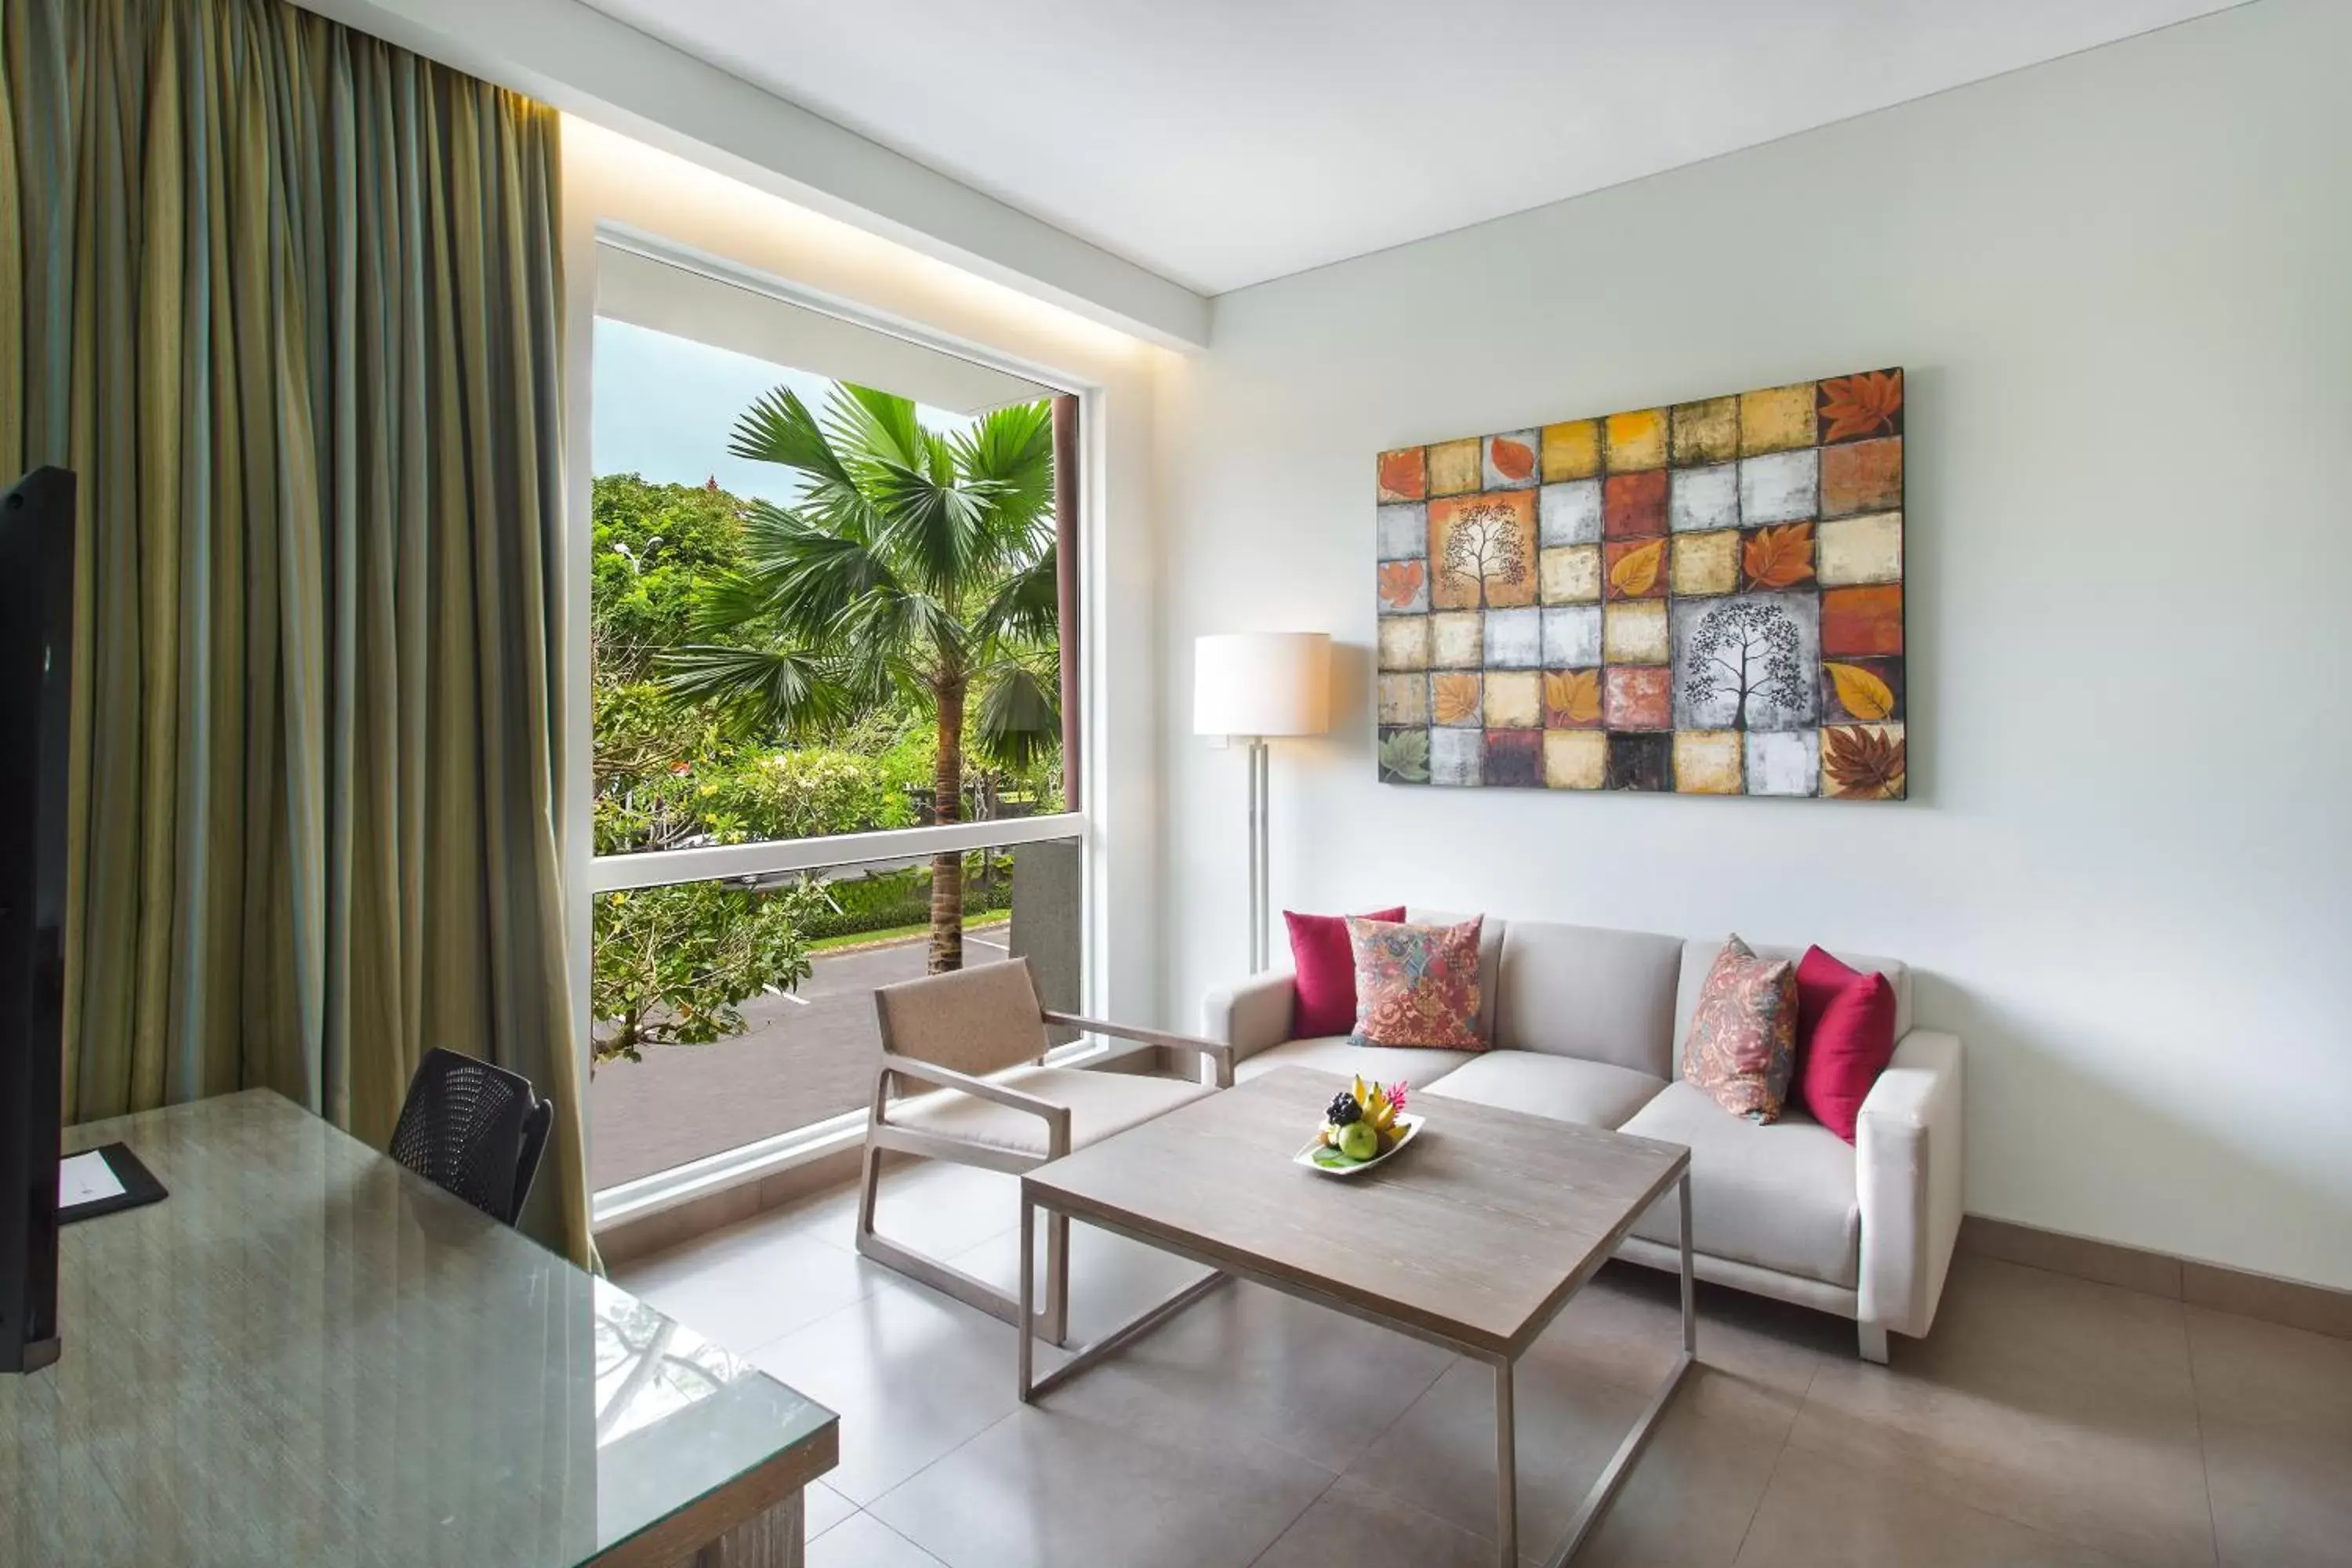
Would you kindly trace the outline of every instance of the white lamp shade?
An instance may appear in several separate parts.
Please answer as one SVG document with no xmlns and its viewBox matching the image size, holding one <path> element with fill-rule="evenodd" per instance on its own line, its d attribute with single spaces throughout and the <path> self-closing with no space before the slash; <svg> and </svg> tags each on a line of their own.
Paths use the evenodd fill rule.
<svg viewBox="0 0 2352 1568">
<path fill-rule="evenodd" d="M 1330 647 L 1328 635 L 1319 633 L 1208 635 L 1196 639 L 1194 721 L 1195 734 L 1268 737 L 1323 734 L 1328 728 Z"/>
</svg>

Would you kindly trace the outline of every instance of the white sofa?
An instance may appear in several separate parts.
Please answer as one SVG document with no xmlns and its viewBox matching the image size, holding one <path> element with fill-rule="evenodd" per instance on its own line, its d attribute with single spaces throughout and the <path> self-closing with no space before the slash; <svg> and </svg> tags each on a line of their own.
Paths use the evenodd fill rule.
<svg viewBox="0 0 2352 1568">
<path fill-rule="evenodd" d="M 1705 1092 L 1680 1080 L 1678 1051 L 1698 994 L 1721 943 L 1656 934 L 1487 917 L 1481 936 L 1481 1024 L 1494 1047 L 1483 1053 L 1350 1046 L 1344 1037 L 1292 1038 L 1293 977 L 1286 969 L 1211 993 L 1204 1008 L 1204 1034 L 1234 1047 L 1239 1080 L 1284 1064 L 1409 1082 L 1438 1120 L 1446 1098 L 1500 1106 L 1684 1144 L 1692 1150 L 1695 1262 L 1699 1278 L 1854 1319 L 1864 1358 L 1885 1363 L 1889 1331 L 1923 1337 L 1931 1326 L 1961 1218 L 1962 1047 L 1957 1036 L 1913 1028 L 1910 973 L 1902 963 L 1841 952 L 1845 963 L 1885 973 L 1896 994 L 1895 1057 L 1863 1105 L 1853 1146 L 1796 1110 L 1761 1127 L 1726 1112 Z M 1662 1269 L 1678 1268 L 1674 1203 L 1666 1200 L 1638 1222 L 1618 1256 Z M 1437 923 L 1467 917 L 1414 910 L 1409 918 Z M 1795 958 L 1802 951 L 1752 944 L 1760 954 Z"/>
</svg>

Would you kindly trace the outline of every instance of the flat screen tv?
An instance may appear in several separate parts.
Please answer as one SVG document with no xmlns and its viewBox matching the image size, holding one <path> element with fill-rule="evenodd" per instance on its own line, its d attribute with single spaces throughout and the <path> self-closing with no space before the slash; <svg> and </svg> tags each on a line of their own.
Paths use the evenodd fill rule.
<svg viewBox="0 0 2352 1568">
<path fill-rule="evenodd" d="M 58 1352 L 57 1309 L 68 780 L 73 647 L 75 478 L 67 470 L 45 467 L 26 476 L 0 498 L 0 1372 L 28 1372 L 55 1362 Z"/>
</svg>

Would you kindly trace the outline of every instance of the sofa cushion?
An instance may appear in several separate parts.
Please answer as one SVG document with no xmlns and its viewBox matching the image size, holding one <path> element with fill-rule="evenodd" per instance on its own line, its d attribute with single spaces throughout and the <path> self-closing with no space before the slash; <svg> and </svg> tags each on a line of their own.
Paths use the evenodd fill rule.
<svg viewBox="0 0 2352 1568">
<path fill-rule="evenodd" d="M 1476 911 L 1453 912 L 1409 905 L 1405 920 L 1419 925 L 1456 925 L 1475 918 L 1482 921 L 1479 942 L 1479 978 L 1480 994 L 1478 1025 L 1481 1039 L 1490 1044 L 1494 1043 L 1498 966 L 1507 921 Z"/>
<path fill-rule="evenodd" d="M 1071 1148 L 1080 1148 L 1216 1091 L 1211 1085 L 1119 1071 L 1037 1067 L 1003 1074 L 992 1081 L 1071 1110 Z M 955 1090 L 922 1094 L 893 1104 L 885 1118 L 892 1125 L 1037 1155 L 1048 1153 L 1047 1123 L 1040 1117 Z"/>
<path fill-rule="evenodd" d="M 1810 1117 L 1792 1113 L 1768 1126 L 1728 1116 L 1703 1089 L 1680 1082 L 1671 1083 L 1618 1129 L 1626 1133 L 1686 1145 L 1691 1151 L 1695 1249 L 1702 1253 L 1849 1289 L 1858 1282 L 1859 1212 L 1855 1150 Z M 1676 1244 L 1677 1202 L 1671 1192 L 1635 1224 L 1632 1234 L 1664 1246 Z"/>
<path fill-rule="evenodd" d="M 1388 1083 L 1403 1080 L 1415 1089 L 1424 1088 L 1468 1062 L 1482 1059 L 1479 1056 L 1449 1049 L 1351 1045 L 1346 1036 L 1294 1038 L 1244 1058 L 1235 1066 L 1235 1079 L 1245 1082 L 1278 1067 L 1298 1067 Z"/>
<path fill-rule="evenodd" d="M 1667 1085 L 1663 1079 L 1630 1068 L 1603 1063 L 1521 1050 L 1496 1050 L 1468 1060 L 1427 1090 L 1430 1094 L 1608 1129 L 1616 1129 Z"/>
<path fill-rule="evenodd" d="M 1604 1062 L 1664 1079 L 1674 1077 L 1675 984 L 1685 944 L 1673 936 L 1546 922 L 1512 921 L 1503 942 L 1496 980 L 1496 1043 L 1500 1047 Z"/>
<path fill-rule="evenodd" d="M 1689 1023 L 1705 980 L 1722 945 L 1719 941 L 1694 939 L 1683 944 L 1672 1035 L 1677 1048 L 1687 1037 Z M 1899 1041 L 1913 1026 L 1911 978 L 1906 965 L 1900 962 L 1838 951 L 1837 957 L 1854 969 L 1885 974 L 1895 994 L 1895 1038 Z M 1751 942 L 1748 945 L 1759 957 L 1801 960 L 1806 947 Z M 1671 1077 L 1679 1073 L 1679 1058 L 1673 1067 L 1662 1069 Z"/>
</svg>

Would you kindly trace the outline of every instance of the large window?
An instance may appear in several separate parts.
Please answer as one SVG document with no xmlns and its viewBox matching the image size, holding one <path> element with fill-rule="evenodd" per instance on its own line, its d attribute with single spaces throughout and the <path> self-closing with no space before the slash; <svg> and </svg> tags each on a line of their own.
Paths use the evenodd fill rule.
<svg viewBox="0 0 2352 1568">
<path fill-rule="evenodd" d="M 1076 697 L 1065 613 L 1074 602 L 1075 400 L 1047 385 L 630 247 L 600 245 L 593 363 L 591 608 L 593 807 L 591 1177 L 604 1208 L 674 1173 L 782 1152 L 844 1122 L 865 1103 L 877 1050 L 870 992 L 880 984 L 1023 954 L 1057 1006 L 1083 1001 L 1083 819 L 1076 810 Z"/>
</svg>

